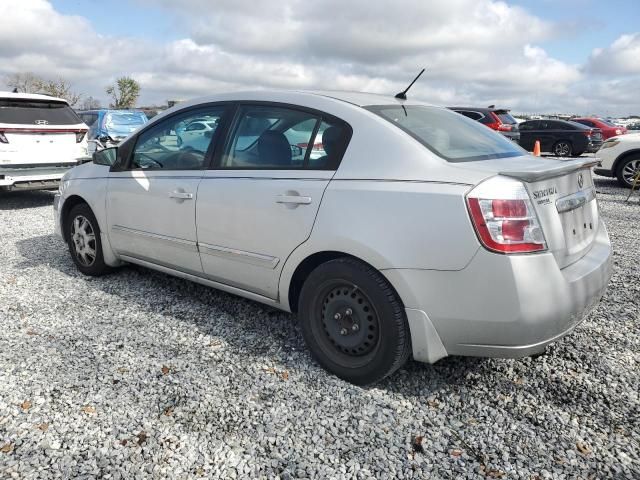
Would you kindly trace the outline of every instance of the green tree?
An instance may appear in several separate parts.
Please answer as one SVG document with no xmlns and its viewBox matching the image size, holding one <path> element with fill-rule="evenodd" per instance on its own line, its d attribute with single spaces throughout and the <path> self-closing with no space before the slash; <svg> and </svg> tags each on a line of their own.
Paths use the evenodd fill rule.
<svg viewBox="0 0 640 480">
<path fill-rule="evenodd" d="M 116 79 L 115 85 L 111 85 L 106 88 L 106 92 L 113 100 L 110 106 L 113 108 L 133 108 L 135 105 L 140 93 L 140 85 L 135 79 L 126 76 Z"/>
</svg>

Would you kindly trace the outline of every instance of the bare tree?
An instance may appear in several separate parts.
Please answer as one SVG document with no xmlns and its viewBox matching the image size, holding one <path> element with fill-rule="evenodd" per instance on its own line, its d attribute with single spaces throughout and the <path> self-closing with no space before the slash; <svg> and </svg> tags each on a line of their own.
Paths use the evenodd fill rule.
<svg viewBox="0 0 640 480">
<path fill-rule="evenodd" d="M 92 110 L 101 108 L 101 102 L 97 99 L 91 96 L 89 96 L 83 99 L 78 108 L 84 110 Z"/>
<path fill-rule="evenodd" d="M 30 72 L 26 72 L 22 73 L 18 73 L 10 74 L 5 77 L 5 83 L 9 88 L 14 89 L 21 93 L 36 93 L 42 80 L 41 78 Z"/>
<path fill-rule="evenodd" d="M 71 90 L 71 86 L 67 81 L 62 78 L 55 80 L 41 80 L 39 84 L 39 92 L 56 97 L 63 98 L 68 101 L 69 105 L 75 106 L 83 95 Z"/>
<path fill-rule="evenodd" d="M 40 93 L 57 97 L 63 98 L 68 101 L 70 105 L 75 105 L 83 95 L 73 91 L 70 83 L 61 77 L 56 80 L 48 80 L 29 72 L 6 75 L 5 82 L 7 86 L 21 93 Z"/>
<path fill-rule="evenodd" d="M 111 85 L 106 88 L 106 93 L 112 97 L 113 101 L 110 106 L 113 108 L 133 108 L 135 105 L 140 93 L 140 86 L 137 81 L 130 77 L 125 76 L 116 79 L 116 85 Z"/>
</svg>

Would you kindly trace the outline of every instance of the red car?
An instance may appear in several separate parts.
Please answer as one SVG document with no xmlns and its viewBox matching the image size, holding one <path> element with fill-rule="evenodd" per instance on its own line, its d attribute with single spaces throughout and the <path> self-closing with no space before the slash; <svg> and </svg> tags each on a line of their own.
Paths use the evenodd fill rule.
<svg viewBox="0 0 640 480">
<path fill-rule="evenodd" d="M 624 127 L 618 126 L 606 120 L 594 117 L 587 117 L 583 118 L 572 118 L 571 121 L 579 123 L 593 128 L 597 128 L 601 130 L 602 134 L 603 140 L 605 140 L 611 137 L 619 135 L 627 134 L 627 129 Z"/>
</svg>

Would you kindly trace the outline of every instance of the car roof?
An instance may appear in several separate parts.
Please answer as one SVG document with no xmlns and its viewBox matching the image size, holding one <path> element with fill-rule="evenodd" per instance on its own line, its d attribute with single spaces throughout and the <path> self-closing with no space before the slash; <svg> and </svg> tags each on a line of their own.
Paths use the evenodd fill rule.
<svg viewBox="0 0 640 480">
<path fill-rule="evenodd" d="M 283 95 L 289 96 L 291 104 L 304 104 L 305 98 L 314 97 L 322 97 L 339 101 L 362 107 L 377 105 L 423 105 L 434 106 L 428 103 L 412 99 L 402 100 L 396 98 L 392 95 L 385 95 L 363 92 L 337 91 L 307 90 L 280 90 L 274 89 L 268 90 L 264 90 L 242 91 L 223 93 L 202 97 L 179 103 L 175 106 L 182 106 L 207 102 L 226 101 L 281 101 Z"/>
<path fill-rule="evenodd" d="M 14 99 L 37 100 L 46 100 L 51 101 L 62 102 L 68 104 L 67 100 L 57 97 L 47 95 L 43 94 L 23 93 L 16 93 L 12 92 L 0 91 L 0 98 L 9 99 Z"/>
<path fill-rule="evenodd" d="M 505 108 L 490 107 L 465 107 L 453 106 L 451 107 L 447 107 L 448 109 L 453 110 L 477 111 L 480 112 L 503 112 L 507 113 L 511 111 L 510 110 Z"/>
</svg>

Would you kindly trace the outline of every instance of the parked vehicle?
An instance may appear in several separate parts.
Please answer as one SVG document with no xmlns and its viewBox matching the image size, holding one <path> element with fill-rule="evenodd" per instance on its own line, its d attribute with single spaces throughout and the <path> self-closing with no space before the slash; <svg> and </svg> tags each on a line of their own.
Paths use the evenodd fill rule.
<svg viewBox="0 0 640 480">
<path fill-rule="evenodd" d="M 467 117 L 477 121 L 502 134 L 511 140 L 519 142 L 520 138 L 519 127 L 519 122 L 505 109 L 497 109 L 493 107 L 482 108 L 472 107 L 447 107 Z"/>
<path fill-rule="evenodd" d="M 100 149 L 101 145 L 107 146 L 112 146 L 116 145 L 130 134 L 140 127 L 148 122 L 148 118 L 144 112 L 135 110 L 122 110 L 98 109 L 77 112 L 82 120 L 89 128 L 88 137 L 90 154 L 97 148 Z"/>
<path fill-rule="evenodd" d="M 64 99 L 42 95 L 4 92 L 0 92 L 0 190 L 19 190 L 56 189 L 60 179 L 68 169 L 84 161 L 91 160 L 87 155 L 86 127 Z"/>
<path fill-rule="evenodd" d="M 594 172 L 599 175 L 617 178 L 619 185 L 626 187 L 631 187 L 635 177 L 640 170 L 640 134 L 634 133 L 617 137 L 613 137 L 604 142 L 602 146 L 596 155 L 599 161 L 598 165 L 594 168 Z"/>
<path fill-rule="evenodd" d="M 599 129 L 602 133 L 603 140 L 606 140 L 614 136 L 619 136 L 627 133 L 627 128 L 615 124 L 607 120 L 593 117 L 587 117 L 583 118 L 572 118 L 571 121 L 576 122 L 589 127 Z"/>
<path fill-rule="evenodd" d="M 412 352 L 417 361 L 434 362 L 447 355 L 512 356 L 533 355 L 572 330 L 602 296 L 611 274 L 611 247 L 606 228 L 600 218 L 591 174 L 592 158 L 562 162 L 528 155 L 522 148 L 482 125 L 450 111 L 409 100 L 358 93 L 261 91 L 218 95 L 183 103 L 161 114 L 116 147 L 97 152 L 92 163 L 75 168 L 65 176 L 54 204 L 57 232 L 67 243 L 72 260 L 84 275 L 101 275 L 124 263 L 135 263 L 249 298 L 280 309 L 297 312 L 305 341 L 320 364 L 340 377 L 361 385 L 374 382 L 398 369 Z M 202 116 L 218 121 L 205 152 L 181 149 L 175 138 L 177 125 Z M 325 156 L 313 159 L 311 146 L 320 131 Z M 287 136 L 296 129 L 295 145 Z"/>
<path fill-rule="evenodd" d="M 626 128 L 629 130 L 634 131 L 640 130 L 640 122 L 635 122 L 637 123 L 632 123 L 628 124 Z"/>
<path fill-rule="evenodd" d="M 520 146 L 529 151 L 533 151 L 536 140 L 540 140 L 541 152 L 550 152 L 557 156 L 566 157 L 570 156 L 577 157 L 586 152 L 596 152 L 602 144 L 602 136 L 600 130 L 591 128 L 575 122 L 560 120 L 531 120 L 520 123 Z"/>
</svg>

